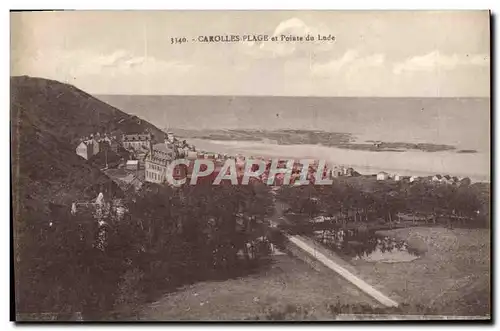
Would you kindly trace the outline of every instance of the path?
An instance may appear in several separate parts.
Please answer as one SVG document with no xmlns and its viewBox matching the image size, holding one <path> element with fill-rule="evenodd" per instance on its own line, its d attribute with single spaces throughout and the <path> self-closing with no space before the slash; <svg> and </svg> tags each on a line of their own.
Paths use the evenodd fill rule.
<svg viewBox="0 0 500 331">
<path fill-rule="evenodd" d="M 304 251 L 327 267 L 335 272 L 381 304 L 387 307 L 397 307 L 398 303 L 388 297 L 342 266 L 317 250 L 298 235 L 289 235 L 285 233 L 286 238 L 293 244 Z M 286 208 L 286 204 L 275 199 L 274 198 L 275 213 L 270 221 L 271 227 L 276 227 L 281 224 L 291 224 L 283 215 L 283 213 Z"/>
</svg>

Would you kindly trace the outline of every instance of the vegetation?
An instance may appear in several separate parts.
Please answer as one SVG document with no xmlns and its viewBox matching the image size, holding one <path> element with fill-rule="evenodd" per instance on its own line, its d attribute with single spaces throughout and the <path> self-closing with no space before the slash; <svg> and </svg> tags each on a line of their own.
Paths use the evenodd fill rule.
<svg viewBox="0 0 500 331">
<path fill-rule="evenodd" d="M 55 313 L 64 320 L 75 312 L 83 312 L 85 318 L 100 318 L 101 312 L 115 311 L 150 298 L 152 293 L 158 293 L 205 277 L 228 277 L 254 266 L 261 255 L 266 256 L 266 240 L 256 240 L 266 234 L 259 223 L 269 211 L 268 187 L 256 186 L 241 187 L 225 186 L 215 187 L 202 185 L 173 189 L 149 186 L 138 196 L 132 190 L 124 192 L 108 177 L 99 170 L 106 162 L 106 155 L 98 155 L 88 162 L 75 154 L 77 138 L 100 131 L 118 135 L 122 132 L 141 132 L 148 130 L 158 137 L 163 133 L 147 122 L 126 114 L 71 86 L 50 80 L 28 77 L 12 77 L 11 82 L 12 141 L 13 151 L 13 217 L 16 295 L 16 313 Z M 109 202 L 122 197 L 130 213 L 123 220 L 114 212 L 101 217 L 99 224 L 92 213 L 70 214 L 71 202 L 94 199 L 102 191 Z M 117 159 L 117 155 L 108 155 L 108 162 Z"/>
<path fill-rule="evenodd" d="M 332 186 L 316 186 L 312 185 L 295 187 L 285 186 L 279 191 L 278 198 L 290 206 L 288 212 L 293 214 L 306 215 L 310 218 L 320 215 L 325 216 L 338 225 L 367 226 L 392 227 L 398 222 L 405 220 L 415 222 L 423 220 L 430 224 L 444 223 L 450 226 L 489 227 L 489 185 L 480 183 L 469 186 L 441 185 L 427 182 L 407 183 L 409 182 L 377 181 L 363 177 L 350 180 L 343 179 L 335 181 Z"/>
<path fill-rule="evenodd" d="M 80 137 L 97 132 L 141 132 L 147 129 L 158 136 L 163 133 L 150 124 L 120 111 L 71 86 L 48 80 L 28 77 L 11 78 L 12 102 L 13 214 L 16 312 L 35 314 L 55 313 L 58 319 L 68 319 L 79 311 L 85 320 L 135 315 L 136 305 L 184 285 L 201 280 L 235 277 L 263 265 L 269 252 L 267 237 L 271 235 L 262 221 L 273 212 L 272 199 L 268 186 L 257 183 L 249 186 L 209 185 L 185 186 L 177 189 L 155 185 L 145 185 L 139 193 L 131 190 L 124 192 L 99 170 L 107 162 L 117 162 L 124 155 L 99 155 L 87 162 L 75 154 L 75 142 Z M 288 202 L 290 211 L 311 217 L 324 214 L 340 220 L 343 225 L 369 223 L 381 220 L 391 226 L 400 213 L 433 215 L 435 221 L 442 217 L 471 226 L 489 225 L 489 190 L 475 185 L 460 187 L 397 183 L 369 183 L 364 177 L 357 182 L 337 182 L 332 186 L 310 186 L 281 189 L 278 198 Z M 109 212 L 97 217 L 92 210 L 70 214 L 71 202 L 96 198 L 98 192 L 103 192 L 109 204 Z M 117 198 L 121 198 L 129 212 L 122 218 L 113 206 Z M 299 137 L 306 139 L 309 133 L 301 133 Z M 330 139 L 349 139 L 341 135 Z M 290 137 L 298 132 L 287 132 Z"/>
<path fill-rule="evenodd" d="M 297 321 L 312 320 L 330 320 L 338 318 L 342 315 L 372 315 L 387 316 L 389 320 L 395 315 L 430 315 L 434 314 L 431 310 L 421 305 L 409 305 L 407 304 L 392 308 L 376 307 L 366 304 L 346 305 L 348 304 L 327 304 L 322 311 L 313 307 L 308 307 L 297 305 L 289 304 L 282 307 L 272 308 L 266 310 L 261 314 L 251 318 L 247 318 L 247 320 Z"/>
<path fill-rule="evenodd" d="M 64 211 L 52 214 L 50 219 L 41 220 L 39 215 L 30 215 L 23 219 L 19 231 L 19 246 L 16 252 L 16 303 L 18 312 L 57 312 L 63 319 L 75 312 L 82 312 L 85 319 L 108 318 L 111 311 L 129 315 L 134 313 L 134 306 L 187 283 L 209 278 L 232 277 L 256 267 L 269 252 L 265 239 L 266 229 L 262 224 L 263 218 L 271 212 L 267 186 L 223 186 L 217 187 L 206 185 L 174 189 L 152 185 L 126 203 L 130 213 L 122 220 L 113 211 L 98 223 L 91 214 L 79 213 L 72 215 Z"/>
</svg>

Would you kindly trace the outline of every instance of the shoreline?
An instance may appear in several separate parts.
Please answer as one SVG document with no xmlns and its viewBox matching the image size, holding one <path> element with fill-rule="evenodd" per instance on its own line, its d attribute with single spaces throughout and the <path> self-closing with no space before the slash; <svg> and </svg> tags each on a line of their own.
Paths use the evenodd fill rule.
<svg viewBox="0 0 500 331">
<path fill-rule="evenodd" d="M 419 151 L 393 152 L 376 152 L 352 150 L 308 144 L 296 145 L 280 145 L 251 141 L 242 141 L 232 140 L 228 141 L 193 138 L 185 138 L 188 142 L 194 144 L 198 149 L 213 152 L 226 153 L 231 155 L 240 154 L 250 156 L 274 157 L 298 159 L 324 159 L 329 164 L 348 166 L 363 174 L 372 174 L 382 171 L 402 175 L 431 176 L 437 174 L 461 177 L 468 177 L 474 182 L 491 182 L 489 166 L 489 155 L 484 153 L 466 154 L 461 154 L 445 152 L 423 152 Z M 472 172 L 468 169 L 481 169 L 481 172 Z"/>
</svg>

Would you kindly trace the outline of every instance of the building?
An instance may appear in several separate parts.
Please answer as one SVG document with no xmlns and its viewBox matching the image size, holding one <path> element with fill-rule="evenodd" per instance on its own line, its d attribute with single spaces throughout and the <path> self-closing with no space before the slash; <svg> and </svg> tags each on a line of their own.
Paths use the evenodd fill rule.
<svg viewBox="0 0 500 331">
<path fill-rule="evenodd" d="M 87 160 L 91 158 L 94 154 L 94 145 L 92 141 L 90 140 L 86 140 L 81 142 L 80 143 L 76 148 L 76 154 Z"/>
<path fill-rule="evenodd" d="M 145 133 L 141 134 L 126 134 L 122 135 L 122 145 L 125 149 L 144 150 L 149 150 L 151 145 L 152 137 L 150 133 Z"/>
<path fill-rule="evenodd" d="M 332 171 L 332 176 L 335 177 L 339 177 L 343 175 L 343 171 L 342 167 L 337 166 L 336 165 Z"/>
<path fill-rule="evenodd" d="M 411 176 L 409 179 L 410 183 L 417 182 L 420 178 L 417 176 Z"/>
<path fill-rule="evenodd" d="M 452 179 L 450 175 L 444 175 L 441 180 L 441 182 L 448 184 L 451 184 L 452 183 Z"/>
<path fill-rule="evenodd" d="M 125 167 L 127 170 L 131 170 L 135 171 L 139 169 L 139 161 L 137 160 L 128 160 Z"/>
<path fill-rule="evenodd" d="M 389 179 L 389 174 L 386 172 L 382 172 L 384 171 L 377 173 L 377 180 L 385 180 Z"/>
<path fill-rule="evenodd" d="M 98 140 L 98 138 L 92 137 L 91 142 L 93 145 L 93 153 L 94 155 L 98 154 L 100 150 L 99 146 L 100 144 Z"/>
<path fill-rule="evenodd" d="M 395 174 L 397 175 L 394 175 L 394 180 L 397 181 L 410 181 L 411 177 L 409 176 L 404 176 L 399 174 Z"/>
<path fill-rule="evenodd" d="M 167 132 L 166 138 L 169 143 L 174 143 L 175 139 L 176 141 L 174 133 L 170 132 Z"/>
<path fill-rule="evenodd" d="M 351 167 L 347 168 L 345 170 L 345 175 L 351 177 L 352 175 L 353 177 L 355 173 L 353 168 Z"/>
<path fill-rule="evenodd" d="M 471 179 L 467 177 L 463 178 L 459 180 L 459 183 L 462 187 L 462 185 L 467 186 L 471 184 Z"/>
<path fill-rule="evenodd" d="M 98 140 L 99 144 L 99 150 L 101 151 L 105 150 L 109 150 L 115 153 L 117 153 L 118 149 L 118 142 L 117 144 L 116 140 L 112 139 L 106 135 L 104 137 Z"/>
<path fill-rule="evenodd" d="M 158 183 L 163 183 L 167 180 L 166 176 L 168 167 L 171 161 L 175 159 L 175 152 L 173 148 L 166 142 L 152 145 L 152 150 L 148 154 L 145 159 L 145 179 L 147 182 Z"/>
<path fill-rule="evenodd" d="M 186 155 L 184 156 L 189 160 L 196 160 L 198 157 L 198 153 L 197 153 L 193 151 L 188 151 Z"/>
<path fill-rule="evenodd" d="M 432 179 L 433 182 L 441 182 L 443 178 L 444 177 L 438 174 L 432 177 Z"/>
</svg>

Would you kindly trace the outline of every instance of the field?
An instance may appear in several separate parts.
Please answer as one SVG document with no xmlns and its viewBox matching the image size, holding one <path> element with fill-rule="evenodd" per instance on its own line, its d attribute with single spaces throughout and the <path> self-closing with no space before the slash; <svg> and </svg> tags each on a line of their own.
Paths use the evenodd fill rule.
<svg viewBox="0 0 500 331">
<path fill-rule="evenodd" d="M 318 271 L 312 268 L 307 264 L 289 255 L 274 255 L 271 267 L 249 276 L 221 281 L 214 281 L 198 283 L 184 288 L 174 293 L 167 295 L 143 309 L 140 315 L 140 320 L 236 320 L 262 318 L 271 310 L 282 310 L 291 305 L 306 308 L 310 314 L 312 319 L 333 319 L 332 315 L 326 308 L 327 304 L 353 305 L 370 303 L 370 299 L 350 284 L 332 272 L 327 270 Z"/>
<path fill-rule="evenodd" d="M 421 304 L 431 308 L 433 313 L 441 315 L 470 316 L 482 316 L 490 314 L 490 234 L 488 229 L 449 229 L 433 227 L 418 227 L 385 231 L 379 231 L 383 234 L 407 241 L 410 246 L 420 251 L 423 255 L 419 259 L 405 263 L 375 263 L 358 260 L 351 262 L 367 282 L 377 287 L 383 287 L 389 295 L 400 302 L 414 305 Z"/>
</svg>

